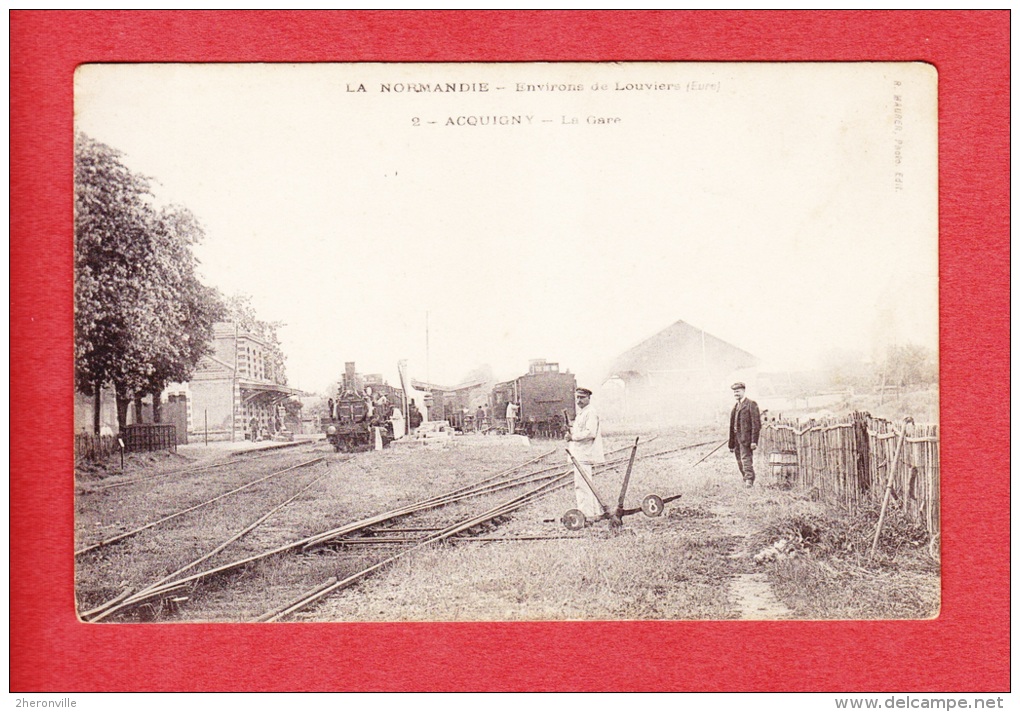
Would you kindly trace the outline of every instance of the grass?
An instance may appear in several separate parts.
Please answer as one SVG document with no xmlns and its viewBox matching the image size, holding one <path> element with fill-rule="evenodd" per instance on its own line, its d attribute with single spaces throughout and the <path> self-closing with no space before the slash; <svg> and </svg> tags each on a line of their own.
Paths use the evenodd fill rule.
<svg viewBox="0 0 1020 712">
<path fill-rule="evenodd" d="M 706 506 L 685 504 L 689 499 L 702 500 L 718 486 L 712 473 L 687 468 L 704 454 L 704 449 L 636 464 L 626 506 L 637 506 L 644 494 L 653 492 L 666 496 L 682 493 L 683 497 L 669 505 L 665 516 L 651 520 L 639 514 L 626 519 L 624 534 L 604 537 L 608 525 L 600 522 L 576 538 L 548 541 L 438 545 L 396 562 L 388 571 L 330 599 L 317 608 L 300 616 L 300 620 L 604 620 L 724 619 L 737 614 L 728 600 L 726 583 L 732 566 L 726 556 L 738 544 L 735 535 L 714 535 L 714 515 Z M 561 513 L 574 506 L 572 490 L 567 488 L 518 513 L 499 530 L 508 534 L 570 534 L 556 522 Z M 596 482 L 605 499 L 615 502 L 623 475 L 622 469 L 599 476 Z M 677 437 L 648 446 L 648 451 L 662 451 L 682 443 Z M 606 449 L 633 442 L 620 438 Z"/>
<path fill-rule="evenodd" d="M 783 506 L 773 506 L 761 521 L 763 526 L 747 541 L 749 552 L 759 551 L 779 541 L 786 540 L 800 555 L 764 564 L 776 595 L 801 619 L 924 619 L 937 616 L 940 605 L 940 584 L 939 565 L 929 552 L 927 535 L 923 528 L 911 523 L 894 506 L 888 510 L 874 558 L 870 553 L 879 515 L 878 506 L 869 506 L 853 514 L 840 513 L 794 496 Z"/>
<path fill-rule="evenodd" d="M 925 619 L 937 616 L 939 608 L 939 582 L 937 576 L 905 571 L 883 574 L 865 570 L 846 570 L 834 572 L 819 566 L 817 560 L 796 559 L 778 563 L 770 577 L 775 592 L 800 618 L 813 619 L 861 620 L 878 619 Z"/>
<path fill-rule="evenodd" d="M 938 612 L 938 565 L 927 556 L 924 538 L 894 511 L 890 515 L 876 561 L 864 558 L 878 513 L 870 510 L 848 519 L 799 494 L 763 486 L 744 491 L 729 454 L 723 450 L 695 467 L 712 445 L 636 462 L 625 506 L 636 507 L 645 494 L 680 495 L 660 518 L 627 517 L 623 533 L 610 537 L 605 521 L 575 534 L 565 530 L 557 519 L 575 504 L 571 487 L 564 488 L 489 527 L 488 536 L 538 535 L 571 537 L 536 541 L 443 543 L 424 547 L 293 617 L 305 621 L 723 620 L 742 617 L 730 588 L 736 576 L 765 571 L 776 595 L 799 618 L 925 618 Z M 236 463 L 199 474 L 173 474 L 114 489 L 99 489 L 96 484 L 111 475 L 96 471 L 79 474 L 76 527 L 79 546 L 143 524 L 314 455 L 326 455 L 326 463 L 287 473 L 185 516 L 79 559 L 76 573 L 78 598 L 84 609 L 113 597 L 126 586 L 142 587 L 211 549 L 319 476 L 318 480 L 294 502 L 201 568 L 227 562 L 460 487 L 544 453 L 559 443 L 534 442 L 529 448 L 501 438 L 462 436 L 448 449 L 429 450 L 405 446 L 360 454 L 348 461 L 323 444 Z M 145 620 L 252 620 L 333 576 L 342 577 L 399 551 L 389 547 L 346 547 L 272 557 L 195 588 L 179 606 L 156 606 L 137 615 Z M 394 527 L 442 526 L 512 496 L 502 493 L 403 518 Z M 661 432 L 657 441 L 639 446 L 642 455 L 684 445 L 721 439 L 716 432 L 703 430 Z M 753 554 L 783 538 L 796 542 L 799 557 L 756 565 Z M 596 476 L 598 489 L 614 506 L 625 467 Z M 140 462 L 118 478 L 182 467 L 176 457 L 159 462 Z M 606 449 L 632 444 L 631 432 L 609 435 Z M 562 449 L 533 468 L 566 462 Z"/>
<path fill-rule="evenodd" d="M 327 601 L 324 605 L 300 618 L 304 620 L 593 620 L 638 620 L 726 618 L 730 614 L 725 593 L 726 568 L 720 558 L 733 544 L 724 537 L 696 543 L 681 536 L 661 537 L 649 528 L 633 529 L 611 538 L 597 535 L 596 530 L 574 539 L 520 543 L 462 543 L 436 546 L 396 562 L 388 572 Z"/>
</svg>

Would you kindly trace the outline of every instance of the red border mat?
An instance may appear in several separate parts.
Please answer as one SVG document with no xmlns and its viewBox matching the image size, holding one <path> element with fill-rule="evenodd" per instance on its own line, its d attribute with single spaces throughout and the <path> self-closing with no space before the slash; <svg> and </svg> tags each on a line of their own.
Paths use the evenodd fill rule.
<svg viewBox="0 0 1020 712">
<path fill-rule="evenodd" d="M 222 690 L 628 690 L 1001 691 L 1009 689 L 1009 12 L 294 12 L 14 12 L 10 13 L 11 65 L 11 643 L 10 688 L 15 691 Z M 72 73 L 82 62 L 481 61 L 693 60 L 912 60 L 929 62 L 939 70 L 941 367 L 944 606 L 937 620 L 904 622 L 696 622 L 467 624 L 79 625 L 73 609 L 72 344 Z"/>
</svg>

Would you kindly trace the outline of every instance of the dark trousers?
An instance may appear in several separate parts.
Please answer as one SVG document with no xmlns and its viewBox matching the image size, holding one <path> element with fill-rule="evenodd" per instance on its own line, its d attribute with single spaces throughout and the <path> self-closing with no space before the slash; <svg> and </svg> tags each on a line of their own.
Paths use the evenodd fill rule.
<svg viewBox="0 0 1020 712">
<path fill-rule="evenodd" d="M 753 451 L 750 445 L 738 442 L 734 451 L 739 470 L 745 482 L 754 482 L 755 476 L 753 465 Z"/>
</svg>

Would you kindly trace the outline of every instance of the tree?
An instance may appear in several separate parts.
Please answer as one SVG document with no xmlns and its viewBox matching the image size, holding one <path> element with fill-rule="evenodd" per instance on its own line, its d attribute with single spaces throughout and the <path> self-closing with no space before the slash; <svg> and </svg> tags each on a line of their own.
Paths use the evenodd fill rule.
<svg viewBox="0 0 1020 712">
<path fill-rule="evenodd" d="M 210 351 L 213 337 L 213 323 L 224 318 L 225 308 L 216 291 L 202 284 L 196 276 L 196 263 L 191 247 L 202 239 L 204 234 L 197 220 L 186 208 L 171 206 L 160 211 L 152 226 L 155 247 L 146 270 L 150 279 L 146 295 L 149 313 L 158 313 L 160 318 L 149 325 L 145 376 L 141 389 L 134 392 L 139 402 L 144 393 L 152 393 L 154 422 L 160 422 L 160 395 L 170 381 L 187 381 L 201 357 Z"/>
<path fill-rule="evenodd" d="M 98 433 L 101 390 L 124 367 L 120 356 L 132 342 L 132 313 L 136 308 L 141 292 L 134 265 L 142 260 L 147 250 L 147 228 L 152 209 L 149 181 L 133 173 L 122 164 L 119 152 L 80 133 L 75 140 L 75 371 L 76 387 L 85 394 L 95 396 L 93 427 Z"/>
<path fill-rule="evenodd" d="M 894 345 L 888 348 L 885 366 L 885 384 L 903 387 L 914 386 L 928 386 L 938 383 L 938 369 L 937 356 L 935 350 L 914 344 Z"/>
<path fill-rule="evenodd" d="M 299 400 L 293 397 L 291 397 L 282 402 L 288 418 L 299 421 L 304 404 Z"/>
<path fill-rule="evenodd" d="M 75 169 L 75 335 L 76 387 L 87 395 L 95 395 L 94 428 L 98 431 L 101 387 L 111 382 L 115 389 L 119 427 L 126 425 L 127 407 L 133 397 L 139 405 L 142 395 L 154 393 L 154 413 L 158 418 L 159 395 L 169 380 L 186 380 L 211 343 L 213 322 L 224 312 L 215 292 L 201 284 L 196 275 L 192 246 L 204 236 L 198 222 L 190 212 L 178 206 L 156 209 L 149 180 L 136 175 L 123 165 L 119 152 L 80 133 L 76 138 Z"/>
</svg>

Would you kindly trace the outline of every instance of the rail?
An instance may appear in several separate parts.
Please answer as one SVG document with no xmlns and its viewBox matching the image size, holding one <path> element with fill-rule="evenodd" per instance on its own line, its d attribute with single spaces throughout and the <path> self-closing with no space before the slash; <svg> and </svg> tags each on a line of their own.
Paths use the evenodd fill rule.
<svg viewBox="0 0 1020 712">
<path fill-rule="evenodd" d="M 565 463 L 522 472 L 554 453 L 553 449 L 525 462 L 455 489 L 406 506 L 357 521 L 202 571 L 187 573 L 257 526 L 293 498 L 287 500 L 211 551 L 185 566 L 142 588 L 126 592 L 82 615 L 83 619 L 95 622 L 145 603 L 189 592 L 200 582 L 220 576 L 274 556 L 325 546 L 343 547 L 364 542 L 372 537 L 350 538 L 352 534 L 380 531 L 379 527 L 410 514 L 434 509 L 456 502 L 527 486 L 533 488 L 481 513 L 475 513 L 445 528 L 419 529 L 422 537 L 408 537 L 409 541 L 387 541 L 386 544 L 414 548 L 435 541 L 471 541 L 475 538 L 462 535 L 478 524 L 497 519 L 545 495 L 572 485 L 572 475 Z M 281 608 L 268 613 L 259 620 L 278 620 L 378 570 L 391 561 L 392 557 L 341 580 L 334 577 Z M 626 456 L 616 459 L 611 457 L 603 466 L 597 466 L 596 473 L 604 473 L 623 466 L 630 457 Z M 713 443 L 697 444 L 648 454 L 637 459 L 657 458 Z M 233 490 L 214 499 L 170 516 L 174 518 L 238 490 Z M 124 538 L 167 520 L 165 518 L 117 538 Z M 607 457 L 629 449 L 630 445 L 607 452 Z M 391 536 L 400 528 L 392 528 L 389 539 L 404 538 Z M 394 553 L 399 557 L 409 553 L 408 549 Z"/>
<path fill-rule="evenodd" d="M 73 552 L 76 557 L 118 542 L 146 530 L 214 503 L 228 496 L 244 490 L 271 478 L 293 470 L 312 465 L 324 461 L 325 457 L 317 457 L 282 470 L 274 472 L 243 485 L 187 508 L 176 512 L 131 530 Z"/>
</svg>

